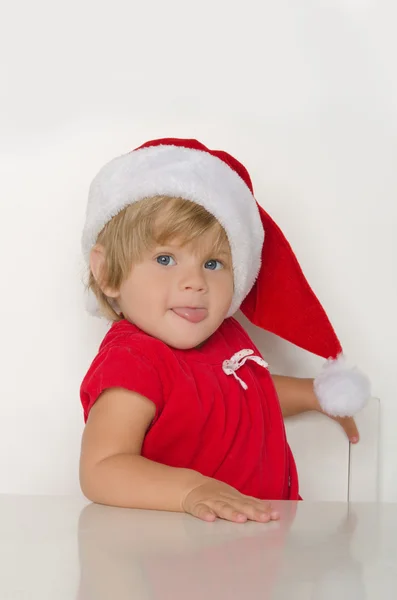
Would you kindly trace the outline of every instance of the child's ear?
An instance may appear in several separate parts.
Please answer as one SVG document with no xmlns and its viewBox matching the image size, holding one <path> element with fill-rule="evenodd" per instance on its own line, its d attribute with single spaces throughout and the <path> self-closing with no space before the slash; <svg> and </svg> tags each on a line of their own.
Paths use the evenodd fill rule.
<svg viewBox="0 0 397 600">
<path fill-rule="evenodd" d="M 103 284 L 103 276 L 105 273 L 105 251 L 102 245 L 96 244 L 92 249 L 90 253 L 90 268 L 93 275 L 97 283 L 104 294 L 109 297 L 114 298 L 118 296 L 117 292 L 116 292 L 107 286 Z"/>
</svg>

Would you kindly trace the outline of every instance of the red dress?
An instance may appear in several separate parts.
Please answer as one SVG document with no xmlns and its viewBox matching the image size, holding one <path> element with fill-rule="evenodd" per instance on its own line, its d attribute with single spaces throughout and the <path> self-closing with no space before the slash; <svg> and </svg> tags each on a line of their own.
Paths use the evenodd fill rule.
<svg viewBox="0 0 397 600">
<path fill-rule="evenodd" d="M 281 408 L 269 371 L 256 359 L 261 355 L 246 332 L 234 318 L 228 318 L 201 348 L 188 350 L 177 350 L 148 335 L 126 320 L 114 323 L 105 337 L 82 383 L 80 393 L 86 421 L 91 408 L 101 393 L 107 388 L 122 387 L 148 397 L 156 406 L 155 417 L 143 443 L 142 456 L 166 465 L 192 469 L 233 486 L 242 493 L 262 499 L 299 500 L 297 473 L 293 457 L 287 442 Z M 227 370 L 225 363 L 243 350 L 251 350 L 251 358 L 240 360 L 237 368 Z"/>
</svg>

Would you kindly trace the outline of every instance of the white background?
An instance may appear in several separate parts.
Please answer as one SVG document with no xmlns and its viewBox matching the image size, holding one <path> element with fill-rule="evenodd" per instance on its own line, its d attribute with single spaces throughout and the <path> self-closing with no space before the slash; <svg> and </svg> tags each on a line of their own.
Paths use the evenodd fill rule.
<svg viewBox="0 0 397 600">
<path fill-rule="evenodd" d="M 79 493 L 77 467 L 83 421 L 78 388 L 107 326 L 84 313 L 80 241 L 88 184 L 103 163 L 157 136 L 195 137 L 211 147 L 224 148 L 246 164 L 252 176 L 257 198 L 286 233 L 310 282 L 328 312 L 348 356 L 369 374 L 382 408 L 381 457 L 381 498 L 397 501 L 397 411 L 395 384 L 397 280 L 396 239 L 397 144 L 396 5 L 392 0 L 266 1 L 227 2 L 223 1 L 76 1 L 9 2 L 0 19 L 0 53 L 2 64 L 0 84 L 1 319 L 0 492 L 27 493 Z M 290 374 L 315 374 L 322 362 L 267 334 L 259 335 L 273 370 Z M 319 435 L 318 452 L 332 454 L 333 448 L 322 443 Z"/>
</svg>

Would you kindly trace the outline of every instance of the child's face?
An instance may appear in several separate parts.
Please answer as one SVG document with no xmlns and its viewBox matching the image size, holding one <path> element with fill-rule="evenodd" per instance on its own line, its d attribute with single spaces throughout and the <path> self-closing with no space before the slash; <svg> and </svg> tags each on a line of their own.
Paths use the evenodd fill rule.
<svg viewBox="0 0 397 600">
<path fill-rule="evenodd" d="M 124 316 L 148 334 L 161 340 L 170 346 L 180 349 L 190 349 L 200 345 L 215 332 L 227 315 L 233 296 L 233 275 L 231 255 L 228 247 L 219 255 L 213 256 L 208 249 L 212 247 L 213 233 L 208 233 L 201 238 L 199 244 L 182 246 L 175 241 L 166 246 L 158 247 L 145 253 L 142 261 L 133 266 L 129 276 L 122 284 L 117 297 L 118 304 Z"/>
</svg>

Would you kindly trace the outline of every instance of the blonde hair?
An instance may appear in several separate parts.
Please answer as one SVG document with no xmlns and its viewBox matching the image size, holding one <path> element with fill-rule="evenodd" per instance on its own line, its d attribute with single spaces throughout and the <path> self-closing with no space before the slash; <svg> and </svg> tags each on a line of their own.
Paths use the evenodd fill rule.
<svg viewBox="0 0 397 600">
<path fill-rule="evenodd" d="M 222 249 L 227 249 L 230 253 L 230 248 L 226 232 L 214 216 L 201 206 L 193 202 L 181 198 L 165 196 L 154 196 L 129 205 L 110 220 L 99 233 L 96 243 L 104 247 L 105 259 L 99 282 L 96 280 L 90 268 L 89 269 L 87 289 L 91 290 L 97 299 L 101 313 L 111 321 L 118 321 L 124 318 L 116 312 L 113 299 L 109 297 L 101 290 L 106 287 L 117 290 L 128 276 L 134 263 L 139 262 L 142 258 L 143 253 L 156 245 L 165 245 L 175 238 L 183 245 L 198 241 L 203 234 L 212 231 L 214 235 L 214 241 L 212 250 L 215 254 Z"/>
</svg>

